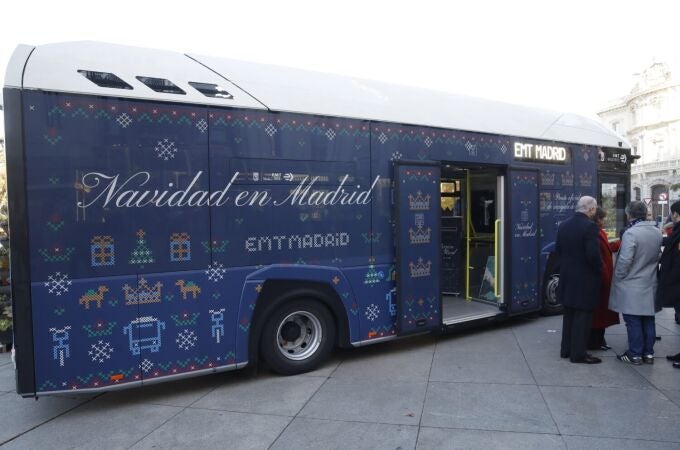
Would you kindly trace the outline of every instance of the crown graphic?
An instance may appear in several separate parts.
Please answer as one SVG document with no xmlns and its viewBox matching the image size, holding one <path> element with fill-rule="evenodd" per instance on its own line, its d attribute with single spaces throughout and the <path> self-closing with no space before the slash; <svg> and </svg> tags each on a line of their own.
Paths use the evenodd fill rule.
<svg viewBox="0 0 680 450">
<path fill-rule="evenodd" d="M 563 185 L 573 185 L 574 179 L 574 175 L 569 171 L 568 171 L 561 175 L 562 186 Z"/>
<path fill-rule="evenodd" d="M 592 175 L 588 174 L 589 173 L 586 173 L 579 175 L 579 182 L 581 186 L 592 186 Z"/>
<path fill-rule="evenodd" d="M 409 205 L 410 210 L 414 211 L 421 210 L 429 210 L 430 200 L 430 195 L 423 196 L 421 191 L 417 191 L 416 197 L 411 194 L 408 195 Z"/>
<path fill-rule="evenodd" d="M 418 258 L 417 265 L 410 261 L 409 265 L 411 274 L 411 278 L 424 277 L 430 276 L 431 272 L 431 264 L 432 266 L 431 260 L 424 264 L 422 258 Z"/>
<path fill-rule="evenodd" d="M 418 230 L 409 229 L 410 240 L 411 244 L 423 244 L 430 243 L 431 235 L 431 228 L 428 227 L 427 229 L 421 228 L 416 229 Z"/>
<path fill-rule="evenodd" d="M 553 186 L 555 183 L 555 174 L 548 171 L 549 172 L 542 172 L 541 175 L 541 184 L 545 186 Z"/>
<path fill-rule="evenodd" d="M 149 286 L 147 282 L 144 278 L 140 278 L 137 288 L 130 287 L 127 283 L 122 287 L 125 297 L 126 305 L 132 305 L 152 303 L 161 303 L 161 293 L 162 283 L 156 282 L 153 287 Z"/>
</svg>

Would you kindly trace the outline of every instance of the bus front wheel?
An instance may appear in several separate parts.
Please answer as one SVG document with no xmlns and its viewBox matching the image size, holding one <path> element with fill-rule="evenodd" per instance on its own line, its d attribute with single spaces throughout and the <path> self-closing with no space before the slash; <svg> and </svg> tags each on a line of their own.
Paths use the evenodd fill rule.
<svg viewBox="0 0 680 450">
<path fill-rule="evenodd" d="M 312 299 L 301 299 L 285 303 L 274 311 L 265 323 L 260 342 L 260 354 L 269 367 L 274 371 L 283 375 L 291 375 L 307 372 L 320 366 L 328 357 L 333 349 L 336 331 L 332 315 L 324 305 Z"/>
</svg>

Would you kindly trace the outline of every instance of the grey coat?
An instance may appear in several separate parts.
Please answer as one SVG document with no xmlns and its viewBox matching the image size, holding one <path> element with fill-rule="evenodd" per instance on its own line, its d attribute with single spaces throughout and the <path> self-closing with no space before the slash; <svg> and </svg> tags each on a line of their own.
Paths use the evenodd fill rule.
<svg viewBox="0 0 680 450">
<path fill-rule="evenodd" d="M 657 271 L 662 239 L 661 232 L 653 221 L 643 221 L 636 224 L 623 233 L 621 246 L 617 257 L 612 282 L 609 303 L 609 309 L 625 314 L 645 316 L 653 316 L 655 312 L 655 299 L 657 284 Z"/>
</svg>

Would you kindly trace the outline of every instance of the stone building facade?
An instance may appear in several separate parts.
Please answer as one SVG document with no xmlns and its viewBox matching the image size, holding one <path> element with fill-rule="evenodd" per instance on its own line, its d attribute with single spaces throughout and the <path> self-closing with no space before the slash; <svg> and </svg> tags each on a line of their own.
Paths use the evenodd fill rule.
<svg viewBox="0 0 680 450">
<path fill-rule="evenodd" d="M 632 148 L 633 155 L 641 157 L 632 165 L 631 188 L 631 199 L 651 201 L 654 218 L 668 214 L 670 202 L 680 199 L 680 75 L 673 73 L 668 65 L 656 61 L 638 75 L 635 83 L 629 94 L 618 100 L 597 113 L 603 121 L 615 131 L 627 138 Z M 667 204 L 663 204 L 664 193 L 669 199 Z"/>
</svg>

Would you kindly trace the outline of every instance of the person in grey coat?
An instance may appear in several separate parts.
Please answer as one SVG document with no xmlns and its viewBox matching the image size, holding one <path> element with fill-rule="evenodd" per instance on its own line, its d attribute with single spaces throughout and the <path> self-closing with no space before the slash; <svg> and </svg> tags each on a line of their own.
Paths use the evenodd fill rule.
<svg viewBox="0 0 680 450">
<path fill-rule="evenodd" d="M 621 361 L 636 365 L 654 362 L 655 324 L 655 300 L 657 284 L 657 272 L 662 236 L 654 221 L 646 221 L 647 208 L 643 202 L 633 201 L 627 206 L 626 211 L 630 224 L 622 237 L 621 246 L 616 261 L 610 294 L 609 309 L 622 313 L 626 325 L 628 337 L 628 350 L 617 357 Z"/>
</svg>

